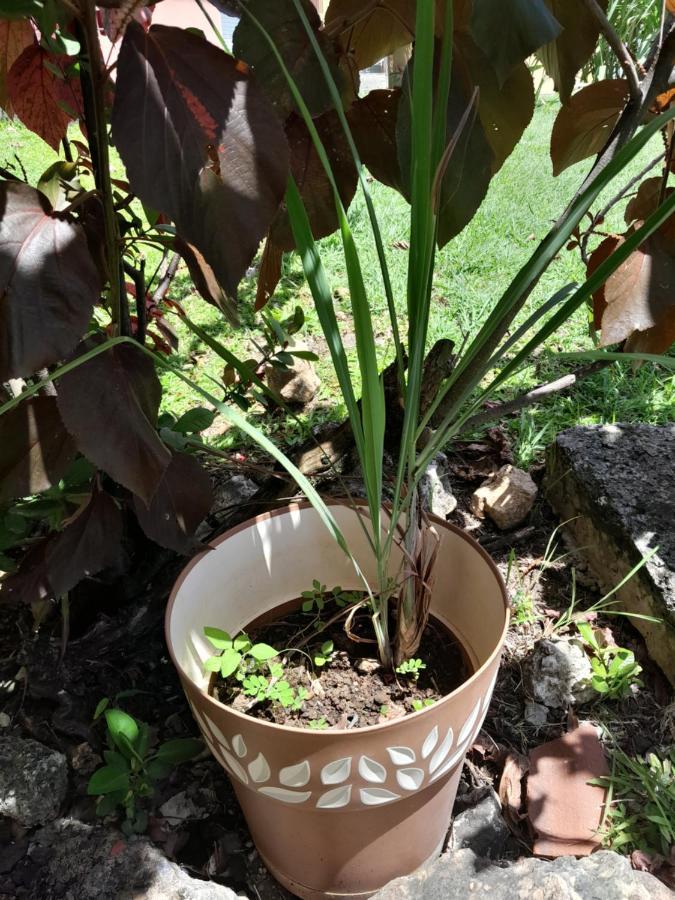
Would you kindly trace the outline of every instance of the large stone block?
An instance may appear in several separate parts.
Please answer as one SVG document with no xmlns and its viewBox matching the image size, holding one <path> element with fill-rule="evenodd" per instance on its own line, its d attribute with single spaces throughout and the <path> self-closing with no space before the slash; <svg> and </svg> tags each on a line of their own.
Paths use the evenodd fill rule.
<svg viewBox="0 0 675 900">
<path fill-rule="evenodd" d="M 661 426 L 622 425 L 575 427 L 559 434 L 547 452 L 546 496 L 583 552 L 603 592 L 611 591 L 649 553 L 659 547 L 649 560 L 615 595 L 623 610 L 660 618 L 659 624 L 633 619 L 633 623 L 642 633 L 651 656 L 675 686 L 675 425 Z"/>
</svg>

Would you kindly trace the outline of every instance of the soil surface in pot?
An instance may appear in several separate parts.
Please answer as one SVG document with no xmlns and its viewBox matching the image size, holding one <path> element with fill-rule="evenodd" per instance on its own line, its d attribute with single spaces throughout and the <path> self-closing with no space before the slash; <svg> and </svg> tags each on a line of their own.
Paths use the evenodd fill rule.
<svg viewBox="0 0 675 900">
<path fill-rule="evenodd" d="M 351 639 L 344 631 L 344 618 L 328 626 L 302 647 L 303 653 L 294 650 L 280 657 L 285 661 L 283 677 L 295 691 L 303 687 L 308 692 L 300 708 L 295 710 L 270 701 L 257 702 L 243 693 L 241 683 L 232 678 L 225 680 L 218 675 L 212 681 L 211 692 L 219 701 L 251 716 L 281 724 L 313 728 L 350 728 L 374 725 L 398 718 L 432 704 L 461 685 L 473 671 L 460 643 L 444 626 L 432 618 L 426 628 L 416 658 L 423 663 L 417 674 L 391 673 L 379 664 L 374 643 L 364 642 L 370 638 L 369 616 L 356 617 L 352 630 L 358 640 Z M 299 643 L 298 636 L 307 630 L 311 617 L 298 610 L 282 619 L 249 629 L 247 633 L 254 643 L 264 642 L 276 648 L 291 647 Z M 334 651 L 323 666 L 316 666 L 313 661 L 326 641 L 333 642 Z"/>
</svg>

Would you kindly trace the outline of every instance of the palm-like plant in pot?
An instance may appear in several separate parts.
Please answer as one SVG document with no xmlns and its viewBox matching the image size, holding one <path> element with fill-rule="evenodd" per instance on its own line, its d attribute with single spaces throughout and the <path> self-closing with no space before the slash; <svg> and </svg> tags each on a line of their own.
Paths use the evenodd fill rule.
<svg viewBox="0 0 675 900">
<path fill-rule="evenodd" d="M 675 207 L 665 176 L 638 193 L 627 233 L 601 246 L 583 286 L 560 292 L 510 328 L 553 258 L 571 241 L 588 246 L 579 225 L 600 193 L 654 135 L 663 132 L 670 163 L 673 112 L 658 114 L 673 64 L 675 32 L 665 17 L 641 78 L 604 17 L 604 0 L 570 0 L 568 4 L 479 0 L 386 2 L 331 0 L 323 25 L 308 0 L 216 0 L 217 7 L 240 14 L 232 58 L 192 31 L 150 24 L 143 0 L 63 0 L 0 0 L 0 58 L 13 59 L 6 78 L 0 69 L 0 102 L 57 148 L 74 116 L 83 120 L 88 139 L 32 187 L 5 169 L 0 187 L 0 369 L 2 380 L 26 378 L 24 390 L 0 406 L 2 500 L 32 495 L 58 483 L 77 452 L 90 460 L 85 501 L 61 528 L 34 546 L 7 587 L 30 602 L 66 596 L 79 579 L 112 563 L 123 530 L 122 511 L 133 514 L 149 538 L 183 553 L 209 502 L 208 481 L 194 458 L 165 445 L 156 426 L 161 390 L 154 368 L 167 368 L 191 384 L 185 373 L 149 348 L 142 250 L 148 243 L 183 254 L 201 296 L 231 313 L 236 288 L 267 232 L 261 270 L 262 300 L 279 278 L 282 251 L 298 250 L 348 414 L 366 500 L 323 501 L 306 475 L 242 414 L 195 383 L 191 387 L 268 452 L 295 480 L 307 500 L 240 525 L 189 564 L 173 590 L 165 621 L 169 648 L 204 739 L 231 778 L 259 850 L 275 876 L 299 896 L 366 895 L 433 856 L 444 840 L 463 760 L 487 712 L 509 618 L 504 588 L 494 563 L 466 534 L 426 513 L 421 486 L 429 461 L 478 415 L 481 406 L 575 310 L 594 296 L 604 345 L 623 343 L 622 352 L 594 351 L 591 359 L 644 358 L 667 349 L 670 315 L 659 280 L 673 237 L 665 226 Z M 564 100 L 553 134 L 558 169 L 599 152 L 597 163 L 563 214 L 491 309 L 485 323 L 441 375 L 425 360 L 437 249 L 461 231 L 477 210 L 494 175 L 521 137 L 534 108 L 533 85 L 525 61 L 536 50 Z M 301 708 L 316 702 L 339 658 L 352 670 L 366 649 L 384 687 L 408 683 L 412 709 L 381 709 L 372 725 L 354 720 L 344 701 L 332 721 L 301 728 Z M 376 211 L 362 163 L 411 203 L 405 304 L 395 297 Z M 347 209 L 358 182 L 364 198 L 396 354 L 385 378 L 380 371 L 369 295 Z M 338 228 L 349 285 L 357 363 L 350 367 L 317 239 Z M 412 40 L 415 48 L 399 89 L 357 98 L 353 74 Z M 576 73 L 589 58 L 602 29 L 617 54 L 627 79 L 590 85 L 570 97 Z M 654 290 L 635 316 L 620 289 L 630 268 L 643 290 L 642 259 L 657 260 Z M 262 392 L 267 385 L 204 331 L 208 344 Z M 129 183 L 112 178 L 108 149 L 110 138 L 122 157 Z M 120 49 L 114 63 L 101 54 L 97 22 Z M 431 698 L 413 689 L 431 673 L 445 678 Z M 585 133 L 588 107 L 601 112 L 602 126 Z M 616 105 L 616 127 L 607 134 L 607 103 Z M 38 104 L 29 86 L 37 80 L 48 87 Z M 129 272 L 134 280 L 136 321 L 130 316 Z M 300 623 L 294 634 L 271 638 L 286 623 Z M 292 676 L 308 658 L 303 684 Z M 350 638 L 335 650 L 343 624 Z M 91 190 L 77 180 L 94 173 Z"/>
<path fill-rule="evenodd" d="M 420 484 L 429 462 L 466 424 L 493 390 L 527 361 L 531 353 L 596 290 L 673 211 L 666 202 L 603 263 L 583 286 L 557 299 L 558 310 L 546 319 L 551 303 L 536 312 L 507 340 L 507 329 L 545 269 L 569 240 L 598 195 L 659 126 L 653 123 L 598 168 L 492 310 L 486 323 L 429 396 L 425 363 L 436 250 L 454 231 L 447 214 L 460 187 L 448 175 L 457 156 L 472 152 L 475 121 L 481 113 L 479 91 L 453 90 L 453 79 L 462 79 L 462 61 L 453 58 L 457 4 L 423 2 L 416 5 L 413 55 L 404 77 L 397 114 L 398 176 L 411 206 L 406 309 L 399 322 L 376 212 L 341 91 L 303 2 L 293 0 L 292 7 L 332 99 L 337 124 L 357 171 L 380 264 L 396 357 L 391 372 L 396 402 L 387 402 L 360 258 L 330 154 L 272 26 L 276 18 L 257 3 L 241 4 L 242 28 L 250 41 L 252 34 L 281 73 L 325 175 L 335 207 L 348 279 L 361 389 L 359 402 L 333 305 L 332 292 L 313 233 L 311 201 L 290 175 L 285 198 L 286 216 L 311 291 L 347 410 L 362 475 L 365 501 L 324 502 L 291 462 L 272 450 L 306 493 L 307 501 L 246 522 L 215 542 L 214 548 L 190 564 L 175 587 L 167 614 L 167 638 L 192 708 L 210 749 L 230 774 L 259 851 L 275 876 L 299 896 L 366 896 L 390 879 L 417 867 L 442 847 L 464 757 L 487 713 L 508 623 L 508 603 L 498 570 L 480 547 L 457 529 L 425 513 Z M 218 700 L 228 695 L 213 690 L 212 672 L 240 681 L 254 700 L 279 701 L 278 684 L 288 687 L 281 664 L 308 643 L 304 639 L 285 652 L 254 643 L 243 632 L 296 613 L 308 586 L 323 583 L 356 592 L 357 603 L 331 617 L 353 625 L 356 610 L 369 613 L 370 631 L 356 640 L 376 642 L 381 672 L 417 671 L 417 656 L 431 630 L 442 635 L 447 662 L 460 646 L 464 677 L 432 705 L 417 704 L 416 712 L 367 727 L 350 728 L 348 717 L 327 730 L 273 724 Z M 385 470 L 385 438 L 389 446 L 396 443 L 394 472 Z M 290 692 L 285 705 L 298 708 L 306 692 Z M 507 354 L 523 336 L 524 344 L 508 359 Z"/>
</svg>

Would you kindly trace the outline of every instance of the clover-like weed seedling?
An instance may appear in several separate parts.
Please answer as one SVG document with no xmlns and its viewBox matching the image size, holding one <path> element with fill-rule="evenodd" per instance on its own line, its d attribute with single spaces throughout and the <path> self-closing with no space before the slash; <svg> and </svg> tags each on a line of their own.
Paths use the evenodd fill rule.
<svg viewBox="0 0 675 900">
<path fill-rule="evenodd" d="M 327 640 L 321 646 L 320 651 L 313 656 L 314 665 L 320 668 L 326 665 L 331 659 L 335 653 L 333 641 Z"/>
<path fill-rule="evenodd" d="M 410 676 L 414 681 L 418 680 L 421 670 L 426 669 L 426 664 L 421 659 L 416 658 L 405 661 L 395 669 L 398 674 Z"/>
<path fill-rule="evenodd" d="M 252 698 L 254 702 L 270 701 L 293 711 L 299 710 L 309 693 L 302 687 L 295 689 L 283 678 L 284 668 L 282 662 L 270 662 L 280 655 L 280 651 L 265 643 L 253 643 L 244 632 L 234 637 L 220 629 L 207 626 L 204 630 L 205 635 L 215 648 L 223 652 L 207 659 L 204 664 L 205 671 L 218 673 L 225 680 L 234 677 L 241 685 L 241 690 L 243 694 Z"/>
<path fill-rule="evenodd" d="M 155 750 L 150 750 L 150 730 L 147 724 L 137 720 L 119 708 L 108 708 L 109 700 L 105 697 L 98 705 L 94 716 L 94 720 L 105 714 L 108 748 L 103 753 L 105 765 L 94 772 L 87 785 L 87 795 L 98 797 L 96 808 L 97 816 L 111 815 L 119 807 L 126 813 L 121 830 L 126 834 L 141 833 L 147 829 L 148 815 L 142 804 L 154 795 L 156 782 L 167 777 L 175 766 L 191 759 L 204 749 L 203 741 L 192 738 L 177 739 L 164 742 Z"/>
<path fill-rule="evenodd" d="M 306 613 L 310 613 L 314 612 L 320 615 L 323 611 L 327 603 L 334 602 L 338 608 L 343 608 L 349 604 L 358 600 L 360 596 L 357 592 L 344 591 L 341 586 L 337 586 L 329 590 L 317 580 L 313 580 L 312 590 L 302 592 L 301 596 L 303 596 L 302 611 Z"/>
<path fill-rule="evenodd" d="M 329 727 L 328 723 L 323 716 L 318 719 L 314 719 L 307 722 L 308 728 L 312 730 L 323 730 Z"/>
</svg>

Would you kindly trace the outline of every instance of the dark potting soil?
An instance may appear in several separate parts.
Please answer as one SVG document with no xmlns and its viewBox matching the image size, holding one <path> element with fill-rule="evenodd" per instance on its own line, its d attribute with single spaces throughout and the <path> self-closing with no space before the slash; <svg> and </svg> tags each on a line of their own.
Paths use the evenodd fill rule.
<svg viewBox="0 0 675 900">
<path fill-rule="evenodd" d="M 299 650 L 286 652 L 281 659 L 285 661 L 283 678 L 295 689 L 304 688 L 308 693 L 300 709 L 295 711 L 269 701 L 257 702 L 243 694 L 240 684 L 233 679 L 224 680 L 217 675 L 212 683 L 211 692 L 218 700 L 251 716 L 282 724 L 314 728 L 352 728 L 379 724 L 414 712 L 419 704 L 435 702 L 461 685 L 473 672 L 460 643 L 435 619 L 430 619 L 416 655 L 425 665 L 418 677 L 386 671 L 378 662 L 375 643 L 362 642 L 372 635 L 369 616 L 356 617 L 351 631 L 362 640 L 354 640 L 346 634 L 341 620 L 326 628 Z M 290 647 L 300 642 L 298 637 L 312 622 L 312 615 L 299 611 L 290 613 L 283 619 L 249 629 L 248 634 L 253 642 L 265 642 L 277 648 Z M 311 663 L 325 641 L 332 641 L 335 649 L 326 665 L 318 667 Z"/>
</svg>

